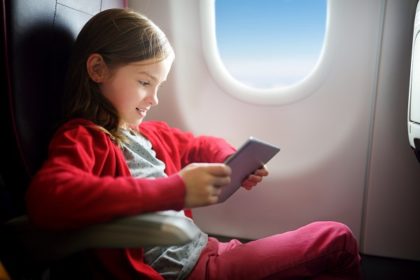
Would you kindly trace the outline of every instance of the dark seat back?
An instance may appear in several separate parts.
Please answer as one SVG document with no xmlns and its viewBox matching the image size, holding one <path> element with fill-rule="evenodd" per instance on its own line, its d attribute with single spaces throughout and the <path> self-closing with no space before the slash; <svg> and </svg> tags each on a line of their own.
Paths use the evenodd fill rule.
<svg viewBox="0 0 420 280">
<path fill-rule="evenodd" d="M 123 0 L 1 0 L 2 35 L 1 39 L 2 73 L 0 99 L 0 126 L 3 151 L 0 163 L 0 217 L 2 223 L 14 217 L 25 214 L 25 207 L 24 196 L 29 180 L 40 166 L 46 155 L 48 143 L 51 135 L 61 119 L 63 86 L 71 47 L 78 33 L 87 20 L 100 11 L 111 7 L 124 7 L 128 4 Z"/>
<path fill-rule="evenodd" d="M 5 137 L 3 147 L 7 147 L 7 152 L 13 154 L 11 158 L 1 160 L 1 174 L 6 187 L 13 186 L 12 194 L 17 200 L 21 200 L 29 179 L 39 167 L 45 157 L 49 139 L 61 117 L 61 101 L 64 79 L 71 47 L 80 29 L 91 16 L 102 10 L 113 7 L 125 7 L 125 0 L 42 0 L 38 1 L 28 0 L 2 0 L 2 54 L 4 62 L 2 66 L 6 78 L 2 79 L 1 92 L 1 127 Z M 23 204 L 17 207 L 17 212 L 24 212 Z"/>
</svg>

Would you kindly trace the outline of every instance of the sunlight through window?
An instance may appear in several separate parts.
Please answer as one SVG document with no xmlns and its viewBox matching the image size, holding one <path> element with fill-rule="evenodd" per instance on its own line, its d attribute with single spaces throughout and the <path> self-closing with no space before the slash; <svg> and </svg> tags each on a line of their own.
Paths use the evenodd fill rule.
<svg viewBox="0 0 420 280">
<path fill-rule="evenodd" d="M 265 89 L 274 88 L 279 88 L 295 84 L 304 79 L 314 68 L 320 56 L 325 36 L 327 7 L 326 0 L 215 0 L 216 37 L 219 54 L 226 68 L 234 78 L 248 86 Z"/>
</svg>

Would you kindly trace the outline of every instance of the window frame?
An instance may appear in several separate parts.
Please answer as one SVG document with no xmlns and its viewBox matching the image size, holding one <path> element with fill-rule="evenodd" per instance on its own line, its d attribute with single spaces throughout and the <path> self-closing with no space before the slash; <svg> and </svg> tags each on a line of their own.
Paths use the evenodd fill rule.
<svg viewBox="0 0 420 280">
<path fill-rule="evenodd" d="M 223 90 L 235 98 L 248 103 L 262 105 L 280 105 L 289 104 L 298 101 L 307 97 L 317 90 L 322 85 L 329 70 L 331 64 L 328 58 L 328 49 L 330 38 L 330 0 L 326 0 L 327 4 L 325 34 L 319 57 L 315 65 L 305 78 L 294 84 L 288 86 L 262 89 L 264 88 L 255 88 L 247 85 L 236 79 L 225 66 L 219 53 L 217 44 L 216 33 L 215 0 L 200 0 L 200 10 L 202 49 L 205 60 L 210 73 L 217 85 Z"/>
</svg>

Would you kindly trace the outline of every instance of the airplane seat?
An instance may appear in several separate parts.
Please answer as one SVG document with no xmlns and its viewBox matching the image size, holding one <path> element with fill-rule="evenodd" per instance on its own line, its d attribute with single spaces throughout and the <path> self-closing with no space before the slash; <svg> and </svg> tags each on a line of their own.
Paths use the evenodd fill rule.
<svg viewBox="0 0 420 280">
<path fill-rule="evenodd" d="M 169 218 L 163 214 L 152 213 L 119 219 L 105 224 L 96 225 L 73 232 L 45 232 L 32 226 L 26 215 L 24 196 L 28 183 L 45 158 L 49 139 L 61 119 L 61 100 L 62 88 L 71 47 L 78 33 L 86 21 L 99 11 L 113 7 L 127 7 L 126 0 L 42 0 L 38 1 L 24 0 L 1 0 L 2 30 L 1 42 L 2 68 L 5 78 L 1 80 L 0 106 L 3 155 L 0 161 L 0 209 L 1 213 L 0 248 L 0 265 L 4 264 L 13 279 L 48 279 L 49 267 L 61 259 L 68 258 L 89 248 L 122 248 L 158 245 L 183 244 L 194 238 L 199 231 L 190 220 L 185 218 Z"/>
</svg>

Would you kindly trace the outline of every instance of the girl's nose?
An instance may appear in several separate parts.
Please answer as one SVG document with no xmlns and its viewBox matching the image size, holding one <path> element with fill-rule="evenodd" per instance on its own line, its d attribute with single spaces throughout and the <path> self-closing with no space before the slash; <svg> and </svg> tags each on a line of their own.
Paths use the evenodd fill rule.
<svg viewBox="0 0 420 280">
<path fill-rule="evenodd" d="M 159 102 L 158 97 L 158 90 L 156 89 L 154 90 L 153 90 L 149 96 L 149 103 L 150 101 L 151 106 L 155 106 L 158 105 Z"/>
</svg>

